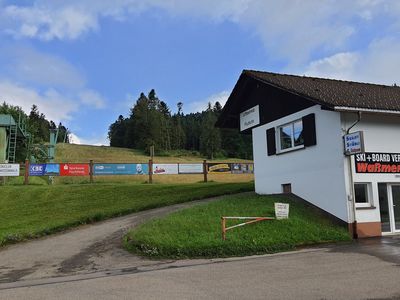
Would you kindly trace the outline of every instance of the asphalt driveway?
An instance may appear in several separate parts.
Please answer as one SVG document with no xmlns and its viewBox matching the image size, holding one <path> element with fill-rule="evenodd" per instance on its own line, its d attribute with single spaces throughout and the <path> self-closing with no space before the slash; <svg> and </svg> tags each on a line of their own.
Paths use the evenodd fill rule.
<svg viewBox="0 0 400 300">
<path fill-rule="evenodd" d="M 134 298 L 149 299 L 175 299 L 179 298 L 226 299 L 400 299 L 400 236 L 388 236 L 380 238 L 363 239 L 345 244 L 314 247 L 286 253 L 240 258 L 183 260 L 151 260 L 131 255 L 121 247 L 121 237 L 129 228 L 154 217 L 158 217 L 200 203 L 219 200 L 215 198 L 201 201 L 176 205 L 138 213 L 79 228 L 45 238 L 9 246 L 0 250 L 0 299 L 130 299 Z"/>
</svg>

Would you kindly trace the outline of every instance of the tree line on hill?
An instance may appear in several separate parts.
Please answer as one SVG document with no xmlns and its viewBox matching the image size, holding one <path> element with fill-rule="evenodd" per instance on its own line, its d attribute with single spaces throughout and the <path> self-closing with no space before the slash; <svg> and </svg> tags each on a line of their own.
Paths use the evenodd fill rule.
<svg viewBox="0 0 400 300">
<path fill-rule="evenodd" d="M 186 150 L 199 152 L 209 158 L 222 157 L 234 157 L 248 159 L 252 159 L 252 145 L 251 136 L 240 134 L 238 130 L 232 129 L 224 129 L 216 128 L 215 124 L 222 110 L 221 104 L 217 102 L 212 106 L 210 102 L 204 111 L 195 113 L 183 114 L 183 102 L 177 102 L 177 112 L 172 114 L 170 109 L 166 103 L 158 98 L 154 89 L 152 89 L 147 96 L 142 92 L 136 102 L 130 110 L 128 117 L 119 116 L 117 120 L 109 126 L 108 137 L 110 141 L 110 146 L 132 148 L 144 150 L 148 153 L 151 146 L 154 146 L 156 153 L 161 154 L 167 153 L 172 150 Z"/>
<path fill-rule="evenodd" d="M 69 130 L 61 122 L 57 125 L 52 120 L 48 120 L 44 114 L 39 111 L 37 105 L 33 104 L 29 114 L 26 114 L 21 107 L 8 104 L 4 101 L 0 106 L 0 114 L 8 114 L 12 116 L 17 123 L 21 119 L 26 125 L 26 131 L 31 135 L 31 145 L 42 145 L 49 142 L 50 133 L 50 129 L 54 129 L 58 128 L 59 130 L 57 142 L 62 142 L 69 143 Z M 40 160 L 44 160 L 43 153 L 37 149 L 39 147 L 28 149 L 28 141 L 20 140 L 17 141 L 17 146 L 16 161 L 23 161 L 29 154 L 33 154 Z"/>
</svg>

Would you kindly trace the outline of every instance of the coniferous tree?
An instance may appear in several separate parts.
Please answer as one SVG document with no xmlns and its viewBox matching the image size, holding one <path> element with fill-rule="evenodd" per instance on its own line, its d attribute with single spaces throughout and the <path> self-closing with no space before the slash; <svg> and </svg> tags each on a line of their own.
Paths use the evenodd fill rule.
<svg viewBox="0 0 400 300">
<path fill-rule="evenodd" d="M 112 124 L 111 124 L 109 128 L 108 137 L 110 141 L 110 146 L 117 147 L 125 147 L 125 143 L 126 125 L 126 121 L 122 115 L 120 115 L 116 121 Z"/>
<path fill-rule="evenodd" d="M 210 103 L 205 111 L 185 115 L 183 112 L 183 102 L 177 102 L 177 113 L 172 115 L 166 103 L 158 98 L 154 89 L 146 95 L 142 92 L 138 99 L 131 109 L 129 117 L 124 119 L 121 115 L 110 127 L 108 133 L 111 146 L 135 148 L 147 151 L 150 146 L 154 145 L 157 153 L 158 151 L 180 150 L 201 151 L 201 153 L 209 157 L 213 157 L 217 154 L 233 157 L 252 159 L 252 144 L 250 135 L 243 135 L 236 129 L 223 129 L 215 128 L 215 123 L 222 111 L 222 105 L 217 101 L 213 107 Z"/>
<path fill-rule="evenodd" d="M 221 149 L 221 138 L 220 134 L 219 129 L 214 126 L 217 120 L 217 117 L 212 108 L 210 103 L 209 103 L 202 122 L 202 129 L 200 137 L 200 149 L 201 153 L 207 156 L 208 158 L 213 159 L 215 155 L 219 153 Z"/>
</svg>

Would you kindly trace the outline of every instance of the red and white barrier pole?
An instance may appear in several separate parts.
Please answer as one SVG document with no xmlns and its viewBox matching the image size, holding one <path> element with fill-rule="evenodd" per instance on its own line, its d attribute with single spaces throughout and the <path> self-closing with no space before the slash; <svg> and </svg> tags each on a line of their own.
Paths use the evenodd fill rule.
<svg viewBox="0 0 400 300">
<path fill-rule="evenodd" d="M 222 229 L 222 239 L 225 240 L 226 240 L 226 232 L 234 228 L 243 226 L 257 222 L 267 220 L 273 220 L 276 218 L 272 217 L 221 217 Z M 231 226 L 230 227 L 226 227 L 226 221 L 227 219 L 240 220 L 251 220 L 249 221 Z"/>
</svg>

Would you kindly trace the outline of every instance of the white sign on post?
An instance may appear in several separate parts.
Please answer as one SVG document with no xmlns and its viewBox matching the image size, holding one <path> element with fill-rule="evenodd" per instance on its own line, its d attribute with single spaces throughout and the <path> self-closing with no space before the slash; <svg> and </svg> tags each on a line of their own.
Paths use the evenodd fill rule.
<svg viewBox="0 0 400 300">
<path fill-rule="evenodd" d="M 362 131 L 358 131 L 350 134 L 346 134 L 344 137 L 344 149 L 345 155 L 351 155 L 364 152 L 364 146 L 363 133 Z"/>
<path fill-rule="evenodd" d="M 259 124 L 260 122 L 259 109 L 259 105 L 257 105 L 241 113 L 240 114 L 240 131 L 243 131 Z"/>
<path fill-rule="evenodd" d="M 289 204 L 285 203 L 274 203 L 275 207 L 275 213 L 276 219 L 288 219 L 289 215 Z"/>
<path fill-rule="evenodd" d="M 20 174 L 20 165 L 18 164 L 0 164 L 0 176 L 6 176 L 4 177 L 13 176 L 19 176 Z"/>
</svg>

